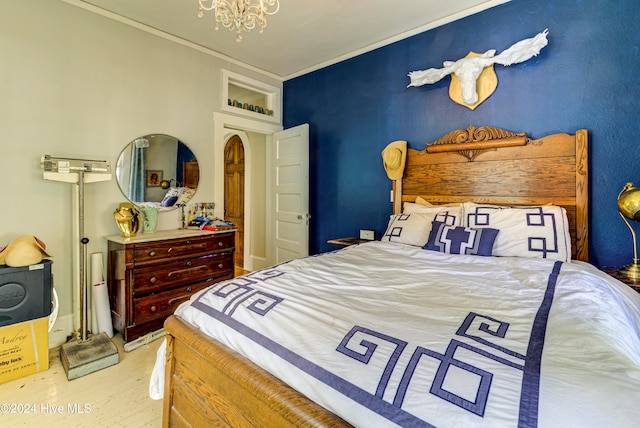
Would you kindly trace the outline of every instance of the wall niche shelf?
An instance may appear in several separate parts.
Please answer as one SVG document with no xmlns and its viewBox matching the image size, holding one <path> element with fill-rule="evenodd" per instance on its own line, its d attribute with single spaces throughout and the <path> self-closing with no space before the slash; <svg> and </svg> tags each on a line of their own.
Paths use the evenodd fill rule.
<svg viewBox="0 0 640 428">
<path fill-rule="evenodd" d="M 233 114 L 237 114 L 260 120 L 278 123 L 281 123 L 281 89 L 267 84 L 227 70 L 222 70 L 222 110 Z"/>
</svg>

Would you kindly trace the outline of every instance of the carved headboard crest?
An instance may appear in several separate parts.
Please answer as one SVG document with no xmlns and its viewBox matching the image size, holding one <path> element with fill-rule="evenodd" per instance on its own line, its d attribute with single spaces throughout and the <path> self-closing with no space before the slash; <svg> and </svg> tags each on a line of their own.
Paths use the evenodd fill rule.
<svg viewBox="0 0 640 428">
<path fill-rule="evenodd" d="M 527 137 L 527 133 L 517 133 L 489 126 L 478 127 L 470 126 L 465 130 L 457 130 L 449 133 L 432 143 L 427 143 L 426 152 L 431 153 L 454 152 L 466 157 L 471 162 L 481 153 L 488 150 L 495 150 L 500 147 L 524 146 L 531 140 Z"/>
</svg>

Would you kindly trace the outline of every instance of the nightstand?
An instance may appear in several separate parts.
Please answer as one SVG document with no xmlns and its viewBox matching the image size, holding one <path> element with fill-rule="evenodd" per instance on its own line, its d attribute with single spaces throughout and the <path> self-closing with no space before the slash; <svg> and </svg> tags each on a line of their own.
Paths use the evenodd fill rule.
<svg viewBox="0 0 640 428">
<path fill-rule="evenodd" d="M 370 240 L 363 239 L 354 237 L 344 237 L 346 238 L 342 238 L 332 239 L 328 240 L 327 243 L 332 244 L 347 246 L 363 243 L 368 242 L 370 242 Z"/>
<path fill-rule="evenodd" d="M 632 288 L 636 291 L 640 293 L 640 280 L 636 279 L 636 280 L 622 275 L 617 272 L 619 268 L 613 267 L 599 267 L 599 269 L 616 279 L 617 279 L 626 284 Z"/>
</svg>

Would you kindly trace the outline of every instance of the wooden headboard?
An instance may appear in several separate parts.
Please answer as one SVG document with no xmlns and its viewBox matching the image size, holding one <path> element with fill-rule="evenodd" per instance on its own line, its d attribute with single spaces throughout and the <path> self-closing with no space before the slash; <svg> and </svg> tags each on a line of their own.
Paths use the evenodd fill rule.
<svg viewBox="0 0 640 428">
<path fill-rule="evenodd" d="M 403 179 L 393 181 L 394 213 L 401 212 L 403 202 L 414 202 L 419 195 L 433 204 L 471 202 L 501 205 L 535 205 L 552 204 L 564 207 L 567 211 L 572 240 L 572 258 L 588 262 L 588 139 L 586 130 L 578 130 L 575 135 L 555 134 L 533 140 L 527 137 L 527 133 L 516 133 L 488 126 L 480 127 L 471 126 L 464 130 L 456 130 L 427 145 L 424 150 L 408 149 Z"/>
</svg>

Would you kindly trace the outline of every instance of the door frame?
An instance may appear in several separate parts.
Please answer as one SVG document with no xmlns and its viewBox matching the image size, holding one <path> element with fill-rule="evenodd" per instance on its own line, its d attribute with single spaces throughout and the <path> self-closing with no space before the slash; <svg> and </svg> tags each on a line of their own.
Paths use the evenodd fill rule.
<svg viewBox="0 0 640 428">
<path fill-rule="evenodd" d="M 224 150 L 226 143 L 231 136 L 238 135 L 241 139 L 244 146 L 245 154 L 245 219 L 244 262 L 246 270 L 255 270 L 266 266 L 266 259 L 259 264 L 251 254 L 251 195 L 252 191 L 251 178 L 251 172 L 253 159 L 250 140 L 244 131 L 257 133 L 265 135 L 267 147 L 271 144 L 273 134 L 284 129 L 281 125 L 236 116 L 224 113 L 213 112 L 214 130 L 214 200 L 215 204 L 214 215 L 224 219 Z M 267 253 L 270 243 L 267 234 Z"/>
</svg>

